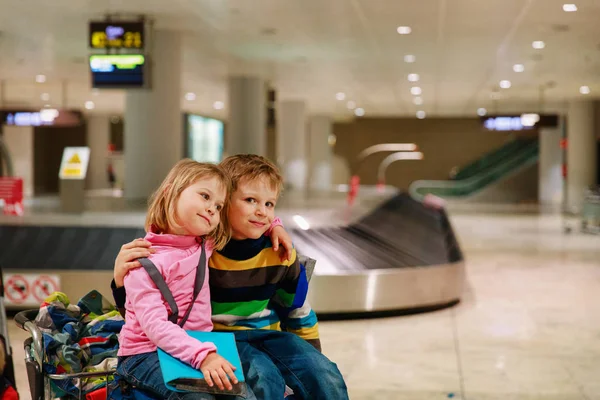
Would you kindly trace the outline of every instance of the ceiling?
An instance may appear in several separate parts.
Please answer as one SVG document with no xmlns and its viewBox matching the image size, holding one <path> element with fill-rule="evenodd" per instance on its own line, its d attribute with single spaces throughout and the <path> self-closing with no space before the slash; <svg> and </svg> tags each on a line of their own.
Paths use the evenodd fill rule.
<svg viewBox="0 0 600 400">
<path fill-rule="evenodd" d="M 491 112 L 561 111 L 571 99 L 600 95 L 600 0 L 574 0 L 579 11 L 567 14 L 562 8 L 563 1 L 550 0 L 162 0 L 92 1 L 88 0 L 0 0 L 0 77 L 3 81 L 4 106 L 61 107 L 83 108 L 84 102 L 92 100 L 97 107 L 91 112 L 123 112 L 124 92 L 91 90 L 87 62 L 87 21 L 100 18 L 106 13 L 142 13 L 154 18 L 156 29 L 181 31 L 184 42 L 183 54 L 182 109 L 223 118 L 227 116 L 227 77 L 235 74 L 260 75 L 278 90 L 278 99 L 305 99 L 311 113 L 327 114 L 339 117 L 352 116 L 345 103 L 350 99 L 365 110 L 366 116 L 414 116 L 417 110 L 426 111 L 428 116 L 475 115 L 478 108 L 485 107 Z M 419 73 L 423 105 L 414 105 L 408 73 Z M 395 29 L 401 25 L 411 26 L 412 34 L 400 36 Z M 531 45 L 537 39 L 547 43 L 543 50 L 535 50 Z M 511 89 L 498 89 L 499 80 L 511 80 Z M 590 86 L 591 94 L 585 96 L 578 93 L 581 85 Z M 225 110 L 214 110 L 214 101 L 225 101 Z M 416 62 L 410 64 L 403 61 L 406 54 L 416 55 Z M 45 74 L 48 80 L 42 84 L 35 82 L 36 74 Z M 524 64 L 525 71 L 517 74 L 513 69 L 515 63 Z M 195 92 L 196 101 L 184 100 L 185 92 Z M 345 92 L 345 101 L 336 100 L 337 92 Z M 499 90 L 500 99 L 492 100 L 491 94 Z M 48 93 L 50 101 L 41 100 L 42 93 Z"/>
</svg>

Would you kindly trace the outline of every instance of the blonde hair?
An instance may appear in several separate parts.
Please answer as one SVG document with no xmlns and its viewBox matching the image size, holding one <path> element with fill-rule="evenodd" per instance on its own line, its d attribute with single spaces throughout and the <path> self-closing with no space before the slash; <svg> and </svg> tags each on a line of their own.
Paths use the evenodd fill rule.
<svg viewBox="0 0 600 400">
<path fill-rule="evenodd" d="M 219 164 L 230 176 L 232 183 L 232 191 L 236 191 L 240 181 L 245 180 L 252 181 L 258 178 L 266 178 L 273 189 L 277 191 L 278 195 L 283 191 L 283 179 L 278 168 L 270 161 L 264 157 L 252 154 L 241 154 L 228 157 Z"/>
<path fill-rule="evenodd" d="M 157 233 L 167 233 L 172 231 L 174 227 L 179 225 L 176 219 L 176 204 L 182 192 L 191 185 L 201 179 L 216 178 L 223 186 L 226 191 L 225 201 L 220 213 L 220 221 L 217 227 L 204 238 L 214 241 L 215 250 L 222 249 L 229 240 L 231 235 L 230 225 L 227 216 L 228 205 L 231 188 L 231 180 L 223 168 L 217 165 L 208 163 L 200 163 L 190 159 L 183 159 L 174 166 L 159 187 L 150 198 L 148 212 L 145 224 L 146 231 Z"/>
</svg>

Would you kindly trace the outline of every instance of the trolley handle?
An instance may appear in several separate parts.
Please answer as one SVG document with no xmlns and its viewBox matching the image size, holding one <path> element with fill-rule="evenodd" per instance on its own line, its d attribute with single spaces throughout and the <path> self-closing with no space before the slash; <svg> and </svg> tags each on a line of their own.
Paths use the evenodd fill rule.
<svg viewBox="0 0 600 400">
<path fill-rule="evenodd" d="M 43 364 L 44 356 L 43 335 L 40 329 L 35 325 L 34 320 L 40 310 L 36 309 L 34 310 L 27 310 L 17 313 L 14 318 L 15 322 L 19 328 L 29 332 L 31 334 L 33 351 L 34 357 L 41 367 Z"/>
</svg>

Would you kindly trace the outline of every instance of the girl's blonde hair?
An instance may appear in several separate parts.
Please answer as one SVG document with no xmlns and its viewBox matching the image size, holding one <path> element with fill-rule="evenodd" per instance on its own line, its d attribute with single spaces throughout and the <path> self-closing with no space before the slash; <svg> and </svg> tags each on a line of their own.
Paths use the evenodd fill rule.
<svg viewBox="0 0 600 400">
<path fill-rule="evenodd" d="M 174 166 L 160 186 L 150 198 L 148 212 L 145 224 L 146 231 L 157 233 L 169 233 L 180 224 L 176 219 L 176 204 L 182 192 L 191 185 L 201 179 L 216 178 L 223 186 L 226 192 L 225 201 L 220 213 L 220 221 L 217 227 L 204 238 L 214 241 L 215 250 L 222 249 L 229 240 L 231 235 L 231 230 L 227 215 L 229 200 L 229 194 L 231 190 L 231 181 L 224 169 L 217 165 L 208 163 L 200 163 L 190 159 L 183 159 Z"/>
</svg>

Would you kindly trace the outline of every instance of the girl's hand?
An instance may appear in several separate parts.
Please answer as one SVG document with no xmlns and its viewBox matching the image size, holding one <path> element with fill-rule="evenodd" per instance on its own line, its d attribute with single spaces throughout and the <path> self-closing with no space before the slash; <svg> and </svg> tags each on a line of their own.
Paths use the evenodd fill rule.
<svg viewBox="0 0 600 400">
<path fill-rule="evenodd" d="M 287 261 L 291 260 L 293 252 L 293 246 L 291 238 L 282 226 L 279 225 L 272 229 L 270 236 L 273 246 L 274 251 L 279 251 L 279 246 L 283 247 L 280 258 L 281 258 L 281 261 L 287 260 Z"/>
<path fill-rule="evenodd" d="M 232 390 L 232 383 L 237 385 L 238 381 L 234 373 L 236 368 L 232 365 L 224 358 L 215 352 L 211 352 L 204 360 L 201 365 L 200 368 L 209 387 L 212 387 L 215 383 L 220 390 L 228 389 L 226 390 Z"/>
</svg>

